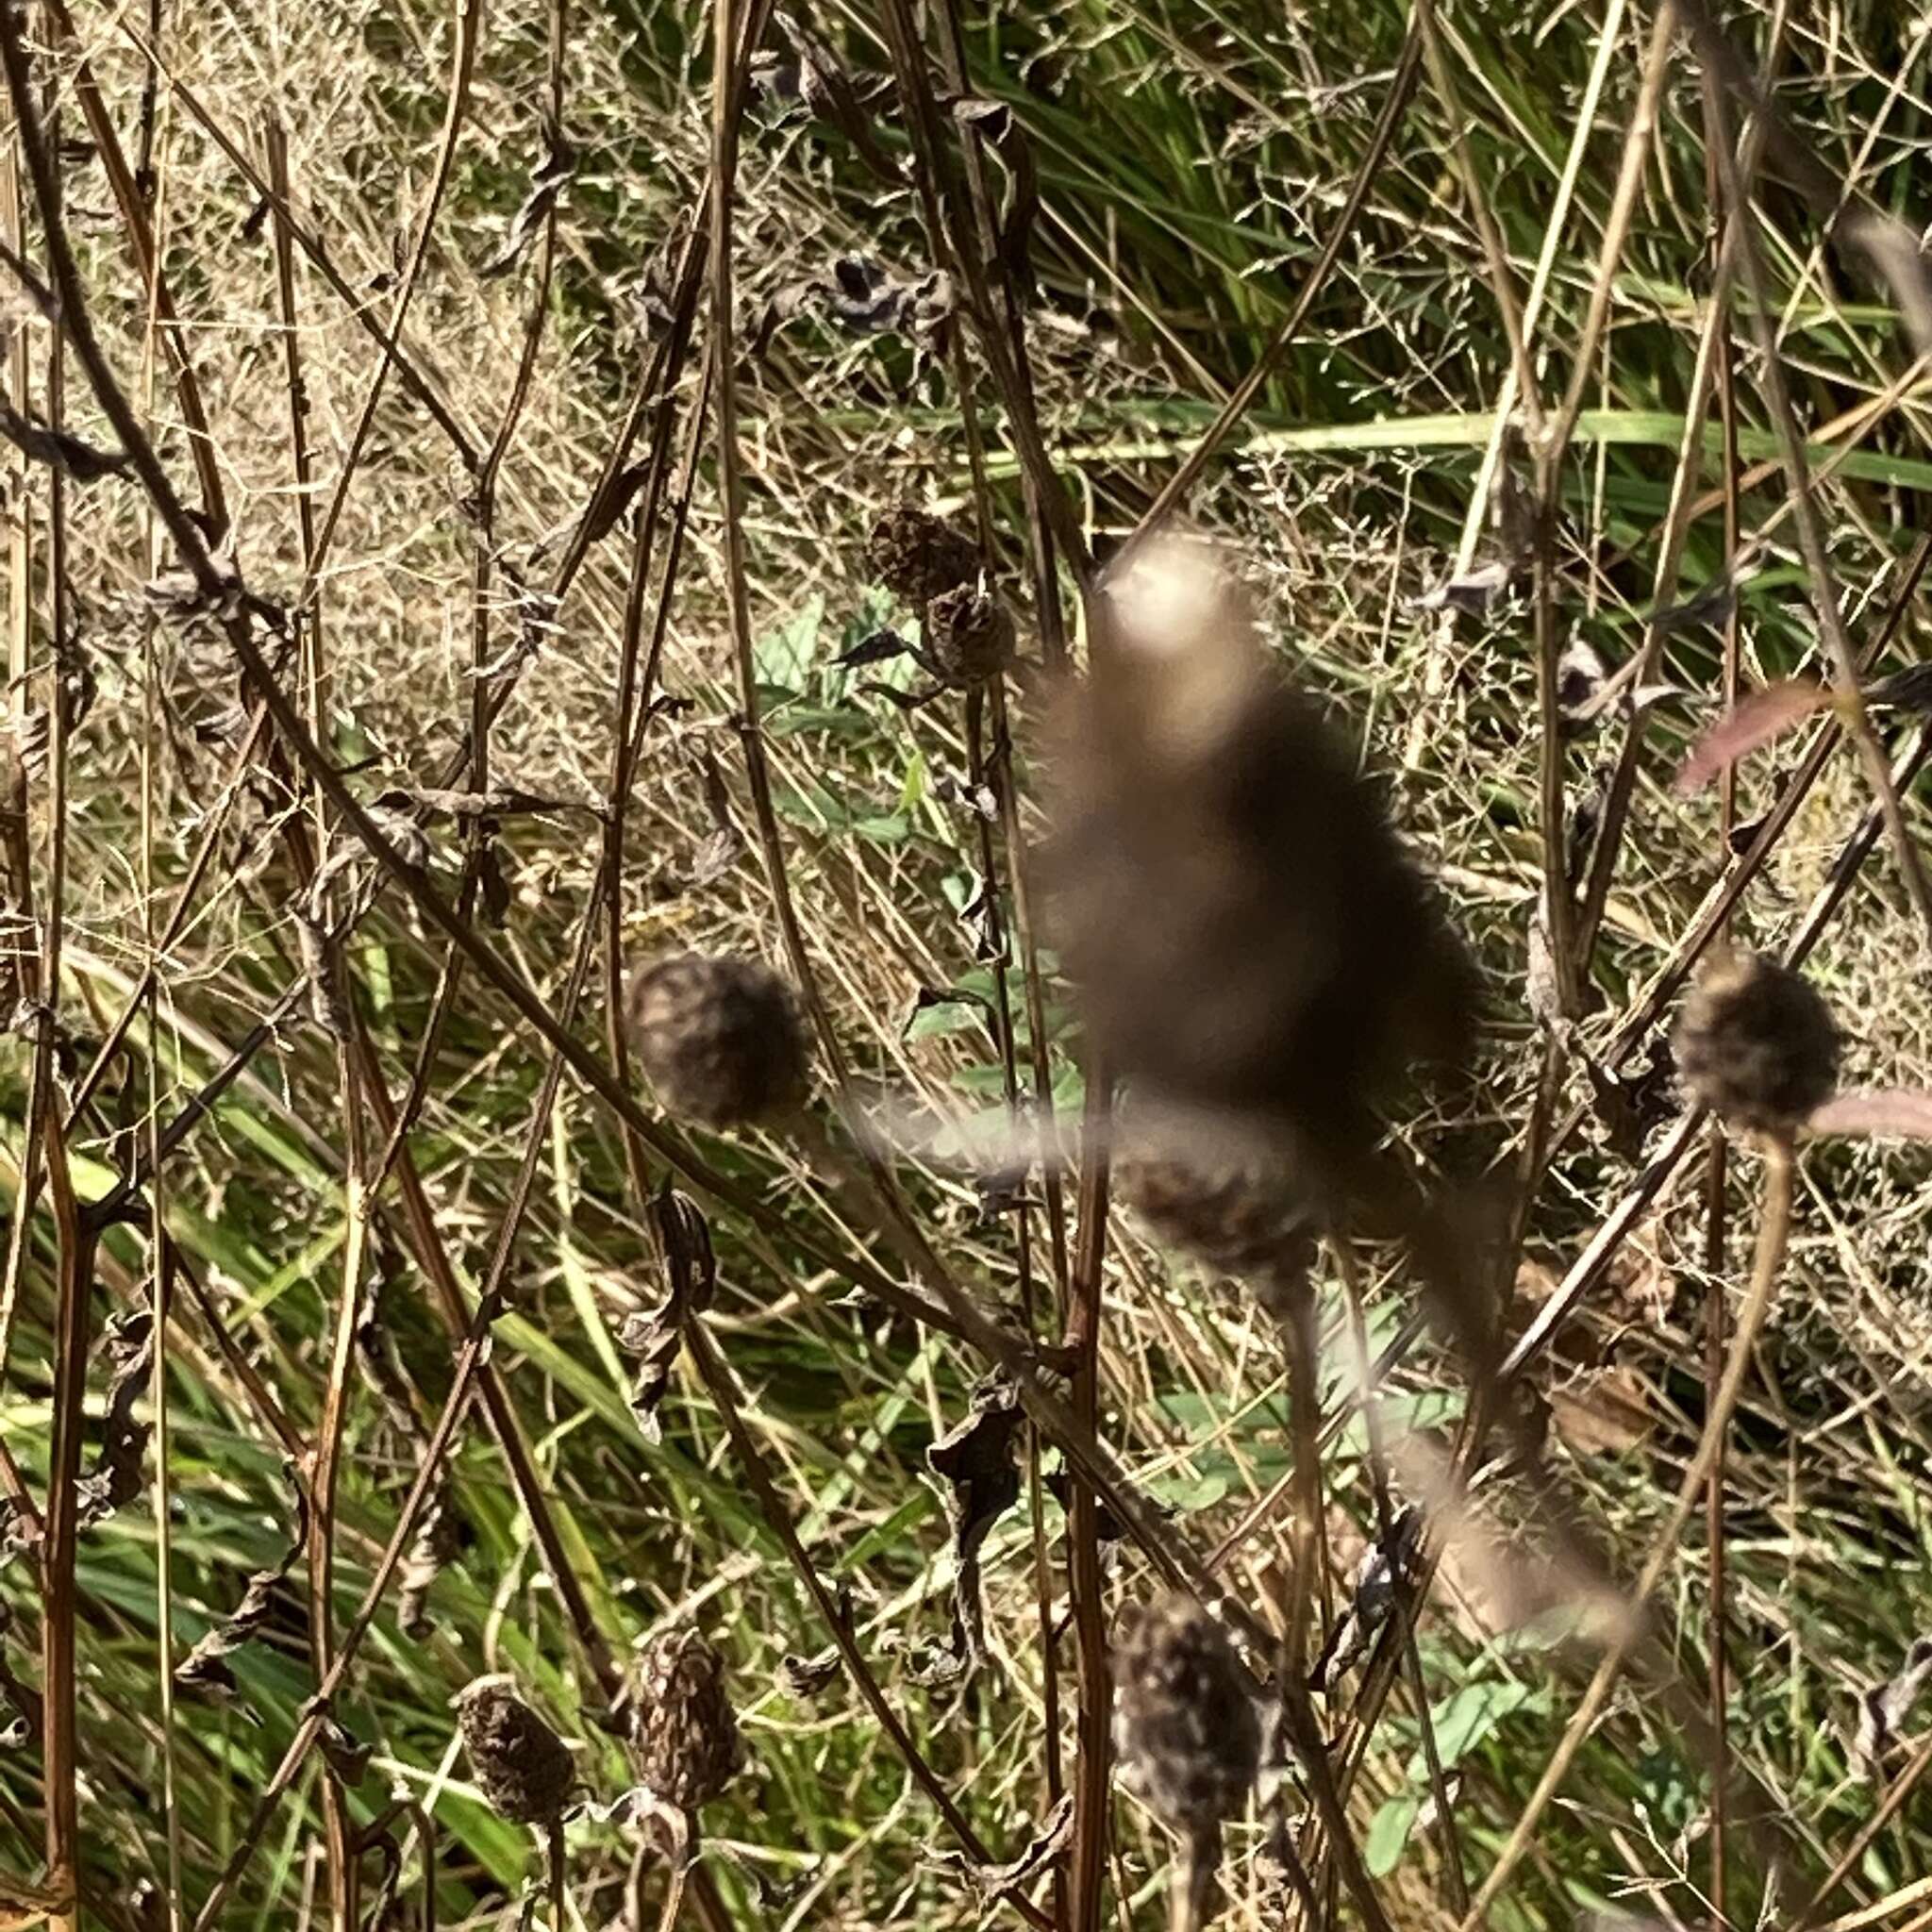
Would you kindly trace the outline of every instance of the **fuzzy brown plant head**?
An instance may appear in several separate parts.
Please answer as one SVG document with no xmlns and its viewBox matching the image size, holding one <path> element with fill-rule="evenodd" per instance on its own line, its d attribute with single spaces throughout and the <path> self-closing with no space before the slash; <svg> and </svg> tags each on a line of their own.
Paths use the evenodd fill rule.
<svg viewBox="0 0 1932 1932">
<path fill-rule="evenodd" d="M 762 962 L 737 957 L 682 953 L 647 961 L 633 975 L 625 1005 L 630 1046 L 664 1108 L 681 1120 L 713 1128 L 752 1124 L 782 1114 L 803 1103 L 808 1087 L 810 1058 L 796 1002 L 789 985 Z"/>
<path fill-rule="evenodd" d="M 1123 1617 L 1113 1648 L 1115 1743 L 1124 1778 L 1161 1821 L 1189 1840 L 1214 1840 L 1222 1823 L 1242 1810 L 1260 1766 L 1260 1717 L 1239 1659 L 1217 1622 L 1191 1599 L 1174 1593 Z"/>
<path fill-rule="evenodd" d="M 1677 1073 L 1692 1097 L 1732 1124 L 1785 1139 L 1835 1091 L 1840 1062 L 1840 1035 L 1824 998 L 1799 974 L 1764 955 L 1725 948 L 1709 958 L 1682 1010 L 1673 1041 Z"/>
<path fill-rule="evenodd" d="M 1248 1134 L 1224 1118 L 1183 1112 L 1128 1095 L 1118 1108 L 1111 1168 L 1112 1192 L 1158 1240 L 1245 1282 L 1276 1319 L 1291 1320 L 1307 1293 L 1318 1243 L 1320 1213 L 1309 1191 L 1307 1168 L 1286 1133 Z"/>
<path fill-rule="evenodd" d="M 680 1627 L 662 1634 L 642 1649 L 630 1686 L 631 1734 L 639 1754 L 639 1774 L 658 1798 L 691 1813 L 719 1794 L 741 1766 L 741 1740 L 719 1655 L 699 1632 Z"/>
<path fill-rule="evenodd" d="M 516 1823 L 553 1823 L 558 1816 L 576 1780 L 575 1766 L 560 1737 L 519 1696 L 508 1678 L 491 1675 L 475 1680 L 455 1698 L 459 1731 L 476 1784 L 490 1807 L 505 1819 Z"/>
<path fill-rule="evenodd" d="M 931 603 L 956 588 L 974 584 L 981 564 L 977 546 L 963 534 L 924 510 L 904 506 L 888 510 L 872 526 L 864 557 L 869 574 L 896 595 L 918 607 Z"/>
<path fill-rule="evenodd" d="M 996 675 L 1011 660 L 1016 643 L 1012 621 L 994 596 L 964 582 L 934 598 L 928 611 L 924 642 L 926 658 L 935 675 L 950 687 L 966 688 Z"/>
<path fill-rule="evenodd" d="M 1112 1069 L 1181 1105 L 1288 1123 L 1323 1147 L 1354 1156 L 1373 1140 L 1374 1120 L 1418 1061 L 1463 1065 L 1472 1048 L 1474 974 L 1348 749 L 1278 674 L 1234 584 L 1204 546 L 1167 539 L 1140 551 L 1096 600 L 1092 672 L 1060 692 L 1048 741 L 1051 832 L 1041 857 L 1054 931 L 1093 1041 Z"/>
</svg>

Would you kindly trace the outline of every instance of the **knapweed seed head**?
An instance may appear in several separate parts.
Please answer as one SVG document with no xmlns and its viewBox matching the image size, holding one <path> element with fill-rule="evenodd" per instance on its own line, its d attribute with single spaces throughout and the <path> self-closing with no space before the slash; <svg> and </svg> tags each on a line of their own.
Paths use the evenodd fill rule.
<svg viewBox="0 0 1932 1932">
<path fill-rule="evenodd" d="M 788 984 L 760 961 L 729 956 L 680 953 L 647 961 L 633 974 L 625 1012 L 631 1048 L 663 1107 L 680 1120 L 713 1128 L 751 1124 L 783 1113 L 804 1102 L 808 1084 L 808 1051 L 796 1002 Z"/>
</svg>

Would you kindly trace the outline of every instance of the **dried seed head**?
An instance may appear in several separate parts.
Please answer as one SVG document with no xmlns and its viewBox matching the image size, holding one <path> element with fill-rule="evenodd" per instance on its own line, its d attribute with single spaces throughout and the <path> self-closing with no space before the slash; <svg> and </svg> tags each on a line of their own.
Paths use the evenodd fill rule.
<svg viewBox="0 0 1932 1932">
<path fill-rule="evenodd" d="M 1012 621 L 995 597 L 980 591 L 969 581 L 934 597 L 927 611 L 925 647 L 931 669 L 949 686 L 966 688 L 996 675 L 1013 657 L 1015 640 Z"/>
<path fill-rule="evenodd" d="M 1248 1284 L 1265 1307 L 1283 1320 L 1291 1317 L 1306 1292 L 1318 1241 L 1318 1215 L 1304 1174 L 1284 1136 L 1244 1136 L 1224 1123 L 1146 1105 L 1137 1098 L 1121 1108 L 1110 1169 L 1113 1191 L 1158 1239 Z"/>
<path fill-rule="evenodd" d="M 725 1690 L 721 1658 L 708 1641 L 694 1630 L 675 1629 L 659 1636 L 644 1649 L 638 1662 L 631 1690 L 632 1735 L 639 1751 L 641 1778 L 660 1799 L 692 1812 L 718 1794 L 740 1768 L 741 1749 L 737 1722 Z"/>
<path fill-rule="evenodd" d="M 1325 1152 L 1358 1154 L 1373 1142 L 1374 1117 L 1417 1062 L 1465 1063 L 1474 1025 L 1474 974 L 1344 746 L 1274 672 L 1244 607 L 1195 545 L 1158 543 L 1100 599 L 1093 675 L 1062 693 L 1051 748 L 1052 835 L 1041 856 L 1052 922 L 1089 1028 L 1109 1064 L 1184 1105 L 1288 1123 Z"/>
<path fill-rule="evenodd" d="M 475 1679 L 456 1698 L 460 1734 L 477 1784 L 487 1802 L 502 1818 L 518 1823 L 547 1823 L 557 1819 L 576 1779 L 573 1758 L 556 1732 L 498 1676 Z"/>
<path fill-rule="evenodd" d="M 808 1085 L 808 1054 L 795 1002 L 787 984 L 760 961 L 685 952 L 648 962 L 634 974 L 626 1003 L 631 1047 L 666 1109 L 682 1119 L 713 1128 L 752 1124 L 801 1104 Z"/>
<path fill-rule="evenodd" d="M 868 571 L 887 589 L 914 605 L 925 606 L 956 587 L 974 583 L 978 574 L 980 558 L 977 547 L 970 539 L 927 512 L 905 506 L 885 512 L 874 525 L 865 550 Z"/>
<path fill-rule="evenodd" d="M 1799 974 L 1762 955 L 1726 950 L 1708 960 L 1683 1008 L 1673 1041 L 1678 1075 L 1691 1096 L 1731 1124 L 1784 1136 L 1831 1094 L 1837 1082 L 1840 1043 L 1839 1031 L 1823 998 Z"/>
<path fill-rule="evenodd" d="M 1124 1776 L 1164 1824 L 1190 1839 L 1211 1838 L 1224 1820 L 1240 1812 L 1257 1773 L 1260 1751 L 1259 1717 L 1238 1659 L 1222 1629 L 1205 1610 L 1186 1597 L 1171 1594 L 1126 1621 L 1114 1644 L 1115 1741 Z"/>
</svg>

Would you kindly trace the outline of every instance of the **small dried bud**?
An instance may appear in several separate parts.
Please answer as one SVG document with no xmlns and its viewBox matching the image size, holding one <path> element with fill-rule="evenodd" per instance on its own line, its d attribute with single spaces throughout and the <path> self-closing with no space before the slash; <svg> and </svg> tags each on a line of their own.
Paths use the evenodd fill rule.
<svg viewBox="0 0 1932 1932">
<path fill-rule="evenodd" d="M 1132 564 L 1101 600 L 1093 675 L 1061 693 L 1050 758 L 1052 834 L 1041 856 L 1050 919 L 1088 1027 L 1109 1065 L 1188 1106 L 1284 1123 L 1341 1163 L 1373 1145 L 1375 1117 L 1419 1061 L 1463 1067 L 1474 1029 L 1474 973 L 1346 748 L 1307 702 L 1282 682 L 1236 592 L 1194 547 L 1168 542 Z"/>
<path fill-rule="evenodd" d="M 895 594 L 921 607 L 939 598 L 946 591 L 976 580 L 980 561 L 977 547 L 969 538 L 928 513 L 908 506 L 887 511 L 874 525 L 865 550 L 869 573 Z"/>
<path fill-rule="evenodd" d="M 724 1688 L 722 1663 L 714 1648 L 696 1631 L 677 1628 L 660 1636 L 645 1648 L 639 1661 L 631 1691 L 632 1735 L 639 1752 L 641 1778 L 660 1800 L 693 1812 L 722 1790 L 740 1767 L 741 1748 L 736 1719 Z"/>
<path fill-rule="evenodd" d="M 1122 1108 L 1111 1169 L 1113 1192 L 1158 1239 L 1248 1284 L 1264 1306 L 1283 1320 L 1291 1317 L 1305 1295 L 1319 1240 L 1315 1210 L 1305 1180 L 1280 1136 L 1262 1141 L 1218 1123 L 1158 1109 L 1131 1103 Z"/>
<path fill-rule="evenodd" d="M 473 1682 L 456 1699 L 460 1733 L 477 1785 L 491 1807 L 507 1820 L 518 1823 L 548 1823 L 558 1818 L 576 1778 L 573 1759 L 558 1735 L 499 1677 L 483 1677 Z"/>
<path fill-rule="evenodd" d="M 931 668 L 947 685 L 964 689 L 996 675 L 1014 656 L 1013 622 L 995 597 L 980 591 L 969 581 L 933 598 L 927 613 L 925 646 Z"/>
<path fill-rule="evenodd" d="M 794 999 L 787 983 L 759 961 L 690 953 L 660 958 L 638 970 L 628 990 L 627 1019 L 632 1048 L 666 1109 L 683 1119 L 714 1128 L 755 1123 L 801 1104 L 808 1084 L 808 1052 Z"/>
<path fill-rule="evenodd" d="M 1823 998 L 1799 974 L 1762 955 L 1726 950 L 1707 962 L 1680 1016 L 1673 1044 L 1679 1077 L 1692 1097 L 1731 1124 L 1785 1136 L 1832 1093 L 1837 1081 L 1840 1043 L 1839 1031 Z"/>
<path fill-rule="evenodd" d="M 1162 1822 L 1190 1840 L 1212 1840 L 1224 1821 L 1241 1812 L 1259 1767 L 1260 1727 L 1257 1707 L 1231 1645 L 1215 1620 L 1190 1599 L 1171 1594 L 1126 1622 L 1115 1643 L 1115 1741 L 1124 1776 Z"/>
</svg>

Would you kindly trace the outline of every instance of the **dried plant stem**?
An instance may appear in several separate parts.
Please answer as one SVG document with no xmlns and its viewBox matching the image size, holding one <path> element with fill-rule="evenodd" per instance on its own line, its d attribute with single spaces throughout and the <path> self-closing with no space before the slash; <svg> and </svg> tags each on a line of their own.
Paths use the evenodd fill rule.
<svg viewBox="0 0 1932 1932">
<path fill-rule="evenodd" d="M 1348 1318 L 1352 1370 L 1359 1387 L 1377 1531 L 1384 1548 L 1393 1552 L 1396 1521 L 1389 1478 L 1389 1462 L 1376 1370 L 1371 1357 L 1360 1266 L 1353 1243 L 1338 1232 L 1330 1241 L 1341 1277 Z M 1451 1907 L 1458 1913 L 1468 1912 L 1469 1896 L 1454 1804 L 1444 1774 L 1414 1624 L 1407 1606 L 1397 1601 L 1403 1662 L 1411 1688 L 1430 1789 Z"/>
<path fill-rule="evenodd" d="M 1798 541 L 1810 580 L 1810 595 L 1834 674 L 1845 725 L 1853 738 L 1884 816 L 1887 833 L 1927 944 L 1932 944 L 1932 885 L 1907 824 L 1882 743 L 1873 726 L 1860 688 L 1857 655 L 1843 623 L 1823 525 L 1818 512 L 1805 441 L 1791 405 L 1755 230 L 1727 129 L 1727 118 L 1719 93 L 1711 92 L 1711 149 L 1718 160 L 1727 204 L 1739 213 L 1740 258 L 1747 309 L 1761 361 L 1759 387 L 1784 456 Z"/>
<path fill-rule="evenodd" d="M 1646 1624 L 1649 1600 L 1678 1552 L 1679 1540 L 1709 1480 L 1752 1364 L 1754 1349 L 1768 1314 L 1784 1260 L 1792 1209 L 1794 1158 L 1789 1141 L 1770 1141 L 1764 1146 L 1763 1200 L 1753 1273 L 1730 1346 L 1722 1382 L 1707 1412 L 1698 1444 L 1669 1513 L 1623 1609 L 1620 1624 L 1563 1736 L 1462 1922 L 1461 1932 L 1475 1932 L 1531 1844 L 1538 1824 L 1603 1709 Z"/>
<path fill-rule="evenodd" d="M 1725 1932 L 1730 1803 L 1724 1483 L 1726 1474 L 1724 1444 L 1720 1443 L 1707 1491 L 1707 1696 L 1711 1731 L 1712 1781 L 1708 1894 L 1711 1907 L 1711 1932 Z M 1706 1402 L 1712 1400 L 1721 1383 L 1727 1324 L 1723 1273 L 1727 1242 L 1728 1143 L 1722 1133 L 1712 1133 L 1707 1163 L 1705 1263 L 1710 1278 L 1706 1297 Z M 1740 535 L 1738 430 L 1728 280 L 1720 280 L 1710 298 L 1718 327 L 1715 383 L 1722 437 L 1723 544 L 1721 565 L 1727 576 L 1734 567 Z M 1711 253 L 1720 277 L 1728 266 L 1729 225 L 1741 217 L 1726 208 L 1720 167 L 1707 142 L 1707 190 L 1716 216 Z M 1740 686 L 1740 618 L 1735 597 L 1725 614 L 1722 636 L 1721 700 L 1726 710 L 1737 703 Z M 1727 854 L 1736 818 L 1737 769 L 1727 764 L 1720 774 L 1718 852 Z M 1705 126 L 1709 129 L 1722 121 L 1715 108 L 1715 80 L 1707 74 L 1703 80 Z M 1766 65 L 1773 67 L 1783 16 L 1780 8 Z"/>
<path fill-rule="evenodd" d="M 685 1348 L 725 1429 L 760 1511 L 819 1611 L 861 1698 L 967 1855 L 980 1864 L 994 1863 L 993 1856 L 937 1776 L 884 1695 L 849 1623 L 799 1539 L 762 1453 L 744 1420 L 730 1373 L 700 1324 L 694 1320 L 684 1328 Z M 1013 1894 L 1010 1903 L 1040 1932 L 1051 1932 L 1052 1922 L 1024 1897 Z"/>
</svg>

